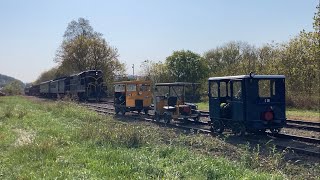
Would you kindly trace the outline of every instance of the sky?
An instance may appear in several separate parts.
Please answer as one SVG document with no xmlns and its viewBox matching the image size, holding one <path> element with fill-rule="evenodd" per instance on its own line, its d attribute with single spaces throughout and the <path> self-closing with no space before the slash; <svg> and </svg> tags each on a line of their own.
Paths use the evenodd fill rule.
<svg viewBox="0 0 320 180">
<path fill-rule="evenodd" d="M 175 51 L 180 50 L 190 50 L 202 55 L 207 51 L 231 41 L 244 41 L 257 47 L 267 43 L 275 42 L 279 43 L 286 42 L 297 35 L 301 30 L 312 31 L 313 17 L 319 0 L 191 0 L 86 0 L 57 0 L 53 1 L 35 0 L 0 0 L 0 74 L 5 74 L 26 82 L 32 82 L 43 72 L 58 65 L 54 62 L 55 53 L 62 41 L 64 32 L 67 27 L 68 23 L 81 17 L 88 19 L 95 31 L 100 32 L 110 45 L 118 49 L 120 62 L 125 63 L 128 74 L 132 74 L 132 64 L 135 64 L 135 73 L 139 72 L 139 67 L 144 60 L 163 61 Z"/>
</svg>

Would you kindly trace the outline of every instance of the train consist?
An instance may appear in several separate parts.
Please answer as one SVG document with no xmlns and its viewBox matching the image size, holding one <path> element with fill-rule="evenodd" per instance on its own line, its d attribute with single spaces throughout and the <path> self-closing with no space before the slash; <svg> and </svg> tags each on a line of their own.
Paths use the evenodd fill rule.
<svg viewBox="0 0 320 180">
<path fill-rule="evenodd" d="M 231 76 L 219 77 L 212 77 L 208 79 L 209 115 L 210 120 L 209 124 L 213 132 L 221 133 L 226 129 L 231 129 L 234 134 L 241 135 L 247 132 L 264 132 L 269 129 L 272 133 L 279 133 L 281 129 L 286 125 L 285 104 L 285 76 L 281 75 L 255 75 L 251 73 L 248 75 Z M 192 121 L 198 122 L 201 115 L 198 108 L 195 104 L 185 102 L 185 96 L 186 88 L 195 85 L 192 83 L 179 82 L 171 83 L 155 83 L 152 97 L 148 82 L 148 88 L 140 88 L 147 83 L 133 81 L 129 82 L 119 82 L 115 83 L 114 105 L 116 114 L 120 112 L 124 113 L 133 109 L 139 111 L 151 109 L 151 99 L 153 99 L 154 120 L 169 123 L 173 120 Z"/>
<path fill-rule="evenodd" d="M 248 75 L 231 76 L 217 77 L 210 77 L 208 81 L 209 113 L 209 124 L 213 132 L 221 133 L 226 129 L 230 129 L 234 134 L 241 135 L 247 132 L 264 132 L 269 129 L 272 133 L 278 133 L 286 125 L 285 104 L 285 76 L 281 75 L 255 75 L 251 73 Z M 194 83 L 177 82 L 173 83 L 157 83 L 152 87 L 152 83 L 148 81 L 123 81 L 114 83 L 114 108 L 116 114 L 120 113 L 125 116 L 126 112 L 134 111 L 143 112 L 148 115 L 149 110 L 153 110 L 155 120 L 169 123 L 173 120 L 191 121 L 196 122 L 200 120 L 201 114 L 196 105 L 190 102 L 185 102 L 186 88 L 195 86 Z M 101 71 L 91 70 L 74 75 L 41 83 L 25 89 L 27 95 L 31 95 L 55 98 L 68 95 L 76 98 L 80 100 L 91 100 L 100 101 L 106 94 Z"/>
<path fill-rule="evenodd" d="M 61 98 L 67 96 L 73 99 L 77 99 L 81 101 L 86 101 L 84 100 L 93 101 L 99 101 L 106 96 L 106 87 L 103 81 L 103 75 L 101 70 L 89 70 L 87 71 L 81 72 L 77 74 L 61 78 L 48 81 L 26 88 L 25 89 L 25 93 L 26 95 L 46 97 L 49 98 Z"/>
</svg>

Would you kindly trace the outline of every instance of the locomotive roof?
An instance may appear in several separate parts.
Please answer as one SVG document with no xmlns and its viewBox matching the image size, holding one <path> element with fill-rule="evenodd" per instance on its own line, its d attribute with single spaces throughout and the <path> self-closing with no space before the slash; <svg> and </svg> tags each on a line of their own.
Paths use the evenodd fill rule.
<svg viewBox="0 0 320 180">
<path fill-rule="evenodd" d="M 174 82 L 172 83 L 156 83 L 155 86 L 180 86 L 193 85 L 197 85 L 200 83 L 196 83 L 184 82 Z"/>
<path fill-rule="evenodd" d="M 50 81 L 46 81 L 39 83 L 39 85 L 49 83 L 53 80 L 48 80 Z"/>
<path fill-rule="evenodd" d="M 71 76 L 75 76 L 88 72 L 103 72 L 100 70 L 86 70 L 88 71 L 84 71 L 74 74 L 70 75 L 71 78 Z"/>
<path fill-rule="evenodd" d="M 240 75 L 236 76 L 231 76 L 215 77 L 211 77 L 208 79 L 209 81 L 214 80 L 219 80 L 236 79 L 245 79 L 249 78 L 260 79 L 283 79 L 286 77 L 283 75 L 251 75 L 253 76 L 247 75 Z"/>
</svg>

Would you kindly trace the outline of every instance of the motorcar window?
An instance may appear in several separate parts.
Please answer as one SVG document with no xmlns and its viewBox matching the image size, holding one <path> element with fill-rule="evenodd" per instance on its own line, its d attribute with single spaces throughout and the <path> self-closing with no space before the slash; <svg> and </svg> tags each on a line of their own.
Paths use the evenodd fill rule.
<svg viewBox="0 0 320 180">
<path fill-rule="evenodd" d="M 242 90 L 241 85 L 242 85 L 241 81 L 233 81 L 233 89 L 232 93 L 233 92 L 232 96 L 234 100 L 241 100 L 242 98 Z"/>
<path fill-rule="evenodd" d="M 272 84 L 270 80 L 259 80 L 258 84 L 259 88 L 258 86 L 259 93 L 259 97 L 266 98 L 270 98 L 272 94 L 275 94 L 275 86 L 273 81 Z"/>
<path fill-rule="evenodd" d="M 210 85 L 210 89 L 211 97 L 218 97 L 218 83 L 216 82 L 211 82 Z"/>
<path fill-rule="evenodd" d="M 125 92 L 125 85 L 123 84 L 116 84 L 115 87 L 115 92 Z"/>
<path fill-rule="evenodd" d="M 136 91 L 136 84 L 127 84 L 127 91 Z"/>
</svg>

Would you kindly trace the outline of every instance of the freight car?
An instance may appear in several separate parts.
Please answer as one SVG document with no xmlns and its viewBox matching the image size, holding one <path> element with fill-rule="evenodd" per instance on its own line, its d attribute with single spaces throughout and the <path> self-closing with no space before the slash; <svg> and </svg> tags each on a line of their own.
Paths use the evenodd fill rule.
<svg viewBox="0 0 320 180">
<path fill-rule="evenodd" d="M 216 132 L 221 133 L 227 128 L 231 129 L 236 134 L 240 135 L 246 132 L 264 132 L 269 129 L 273 133 L 277 133 L 286 125 L 285 104 L 285 76 L 281 75 L 255 75 L 251 73 L 248 75 L 231 76 L 219 77 L 212 77 L 208 79 L 209 89 L 208 93 L 209 99 L 209 114 L 211 121 L 211 129 Z"/>
</svg>

